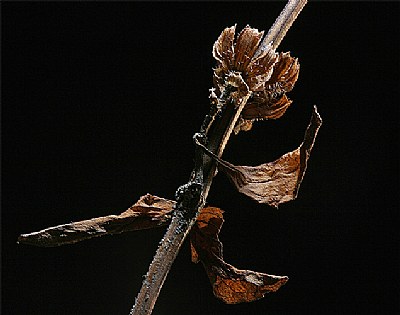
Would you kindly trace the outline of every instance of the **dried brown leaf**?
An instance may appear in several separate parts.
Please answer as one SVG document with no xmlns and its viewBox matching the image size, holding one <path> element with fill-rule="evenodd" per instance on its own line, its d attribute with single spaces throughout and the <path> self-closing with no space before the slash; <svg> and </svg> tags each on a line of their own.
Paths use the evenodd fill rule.
<svg viewBox="0 0 400 315">
<path fill-rule="evenodd" d="M 296 198 L 301 183 L 306 170 L 307 164 L 315 139 L 322 122 L 322 120 L 317 111 L 316 105 L 314 107 L 310 122 L 305 133 L 303 142 L 297 149 L 282 156 L 277 160 L 257 166 L 236 166 L 219 158 L 208 150 L 201 144 L 197 142 L 206 152 L 219 162 L 219 168 L 223 170 L 228 177 L 238 190 L 240 192 L 261 203 L 266 203 L 277 208 L 279 204 L 290 201 Z"/>
<path fill-rule="evenodd" d="M 203 209 L 199 215 L 190 235 L 191 243 L 192 261 L 196 263 L 200 261 L 202 262 L 212 285 L 214 295 L 226 303 L 233 304 L 245 302 L 250 302 L 262 298 L 267 293 L 276 291 L 289 280 L 287 277 L 276 276 L 247 270 L 240 270 L 224 262 L 222 252 L 222 243 L 218 240 L 218 235 L 224 221 L 221 208 L 208 207 Z"/>
<path fill-rule="evenodd" d="M 18 242 L 36 246 L 46 247 L 59 246 L 67 244 L 72 244 L 83 240 L 106 235 L 123 233 L 123 232 L 147 229 L 164 225 L 169 223 L 173 209 L 176 202 L 148 194 L 146 194 L 139 199 L 136 203 L 127 210 L 118 215 L 112 215 L 66 224 L 56 226 L 32 233 L 19 235 Z"/>
<path fill-rule="evenodd" d="M 302 144 L 295 150 L 284 155 L 275 161 L 257 166 L 236 166 L 224 161 L 220 162 L 221 167 L 239 191 L 244 194 L 261 203 L 266 203 L 277 208 L 279 204 L 290 201 L 296 198 L 301 183 L 306 170 L 308 160 L 318 131 L 322 123 L 322 121 L 315 106 L 310 123 L 305 133 L 304 140 Z"/>
<path fill-rule="evenodd" d="M 135 227 L 135 229 L 143 229 L 150 228 L 154 227 L 155 223 L 161 224 L 165 221 L 168 221 L 173 210 L 176 202 L 174 201 L 163 198 L 149 194 L 140 197 L 140 199 L 132 206 L 122 213 L 120 215 L 121 218 L 128 217 L 132 217 L 136 216 L 139 218 L 143 218 L 140 225 L 138 223 Z"/>
</svg>

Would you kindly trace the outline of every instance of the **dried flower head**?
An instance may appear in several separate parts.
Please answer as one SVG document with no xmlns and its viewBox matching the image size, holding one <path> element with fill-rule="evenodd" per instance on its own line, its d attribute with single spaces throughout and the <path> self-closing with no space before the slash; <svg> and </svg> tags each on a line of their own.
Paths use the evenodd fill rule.
<svg viewBox="0 0 400 315">
<path fill-rule="evenodd" d="M 220 97 L 226 88 L 229 79 L 234 75 L 241 78 L 251 92 L 251 96 L 242 112 L 241 116 L 235 129 L 236 133 L 242 130 L 250 130 L 254 120 L 265 119 L 275 119 L 281 117 L 292 102 L 287 97 L 285 93 L 291 91 L 298 78 L 299 70 L 299 64 L 297 59 L 290 56 L 290 53 L 276 53 L 270 44 L 264 49 L 259 52 L 259 48 L 264 33 L 247 26 L 239 33 L 235 40 L 235 25 L 224 30 L 214 44 L 213 49 L 213 56 L 217 61 L 217 65 L 214 71 L 214 86 L 217 97 Z"/>
</svg>

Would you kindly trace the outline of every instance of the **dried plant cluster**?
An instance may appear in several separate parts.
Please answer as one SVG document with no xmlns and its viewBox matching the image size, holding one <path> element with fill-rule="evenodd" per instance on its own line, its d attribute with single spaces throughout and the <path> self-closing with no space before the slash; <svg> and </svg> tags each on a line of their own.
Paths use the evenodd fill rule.
<svg viewBox="0 0 400 315">
<path fill-rule="evenodd" d="M 176 202 L 148 194 L 141 197 L 137 203 L 119 215 L 113 215 L 52 227 L 38 232 L 21 235 L 18 242 L 40 246 L 56 246 L 73 243 L 94 237 L 156 227 L 169 224 L 166 234 L 162 240 L 144 281 L 131 314 L 151 314 L 155 302 L 168 272 L 186 236 L 190 236 L 192 262 L 196 263 L 201 261 L 210 280 L 215 296 L 225 302 L 231 304 L 253 301 L 262 298 L 267 293 L 276 291 L 289 280 L 286 276 L 278 276 L 247 270 L 239 270 L 223 260 L 222 245 L 218 238 L 223 222 L 223 211 L 218 207 L 205 206 L 208 193 L 217 168 L 226 174 L 238 191 L 260 203 L 265 203 L 273 207 L 296 198 L 316 136 L 322 122 L 315 106 L 303 140 L 298 148 L 273 161 L 257 166 L 236 166 L 222 159 L 222 153 L 232 132 L 249 131 L 256 120 L 277 119 L 283 115 L 292 102 L 285 94 L 292 90 L 299 75 L 299 62 L 288 53 L 279 53 L 275 51 L 278 43 L 262 41 L 264 33 L 247 26 L 236 35 L 236 25 L 225 29 L 218 38 L 213 47 L 213 56 L 217 62 L 213 75 L 214 86 L 210 91 L 211 108 L 209 113 L 205 118 L 199 132 L 193 136 L 196 147 L 195 166 L 188 183 L 179 187 L 176 193 Z M 283 20 L 292 23 L 306 1 L 293 7 L 291 0 L 283 12 Z M 283 36 L 280 30 L 287 31 L 288 27 L 283 27 L 279 26 L 276 38 L 280 40 Z"/>
<path fill-rule="evenodd" d="M 224 104 L 218 104 L 218 98 L 226 92 L 227 86 L 234 85 L 239 90 L 231 95 L 240 102 L 242 96 L 247 95 L 251 90 L 251 94 L 246 104 L 235 127 L 235 134 L 241 130 L 250 131 L 254 120 L 275 119 L 281 117 L 292 102 L 287 98 L 286 93 L 292 90 L 294 85 L 298 78 L 300 66 L 297 59 L 290 56 L 290 52 L 277 54 L 270 43 L 262 51 L 260 46 L 264 33 L 247 26 L 235 37 L 235 25 L 224 30 L 215 43 L 213 49 L 213 55 L 217 62 L 213 78 L 215 88 L 212 91 L 212 101 L 217 103 L 221 108 Z"/>
</svg>

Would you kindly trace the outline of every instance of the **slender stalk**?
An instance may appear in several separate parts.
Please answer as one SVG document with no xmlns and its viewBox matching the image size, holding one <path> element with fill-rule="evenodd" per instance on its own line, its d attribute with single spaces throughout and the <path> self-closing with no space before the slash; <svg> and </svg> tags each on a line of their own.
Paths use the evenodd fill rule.
<svg viewBox="0 0 400 315">
<path fill-rule="evenodd" d="M 161 241 L 156 253 L 150 266 L 145 279 L 143 282 L 142 287 L 137 297 L 133 308 L 130 313 L 131 315 L 138 314 L 151 314 L 163 284 L 170 269 L 178 253 L 181 246 L 189 231 L 192 224 L 186 222 L 177 216 L 175 216 L 171 222 L 165 235 Z"/>
<path fill-rule="evenodd" d="M 174 215 L 165 235 L 162 239 L 144 280 L 140 291 L 131 310 L 130 315 L 151 315 L 162 286 L 183 242 L 188 234 L 197 217 L 204 205 L 216 170 L 216 164 L 214 160 L 206 155 L 198 147 L 196 154 L 196 165 L 188 184 L 180 187 L 177 192 L 177 202 Z M 212 126 L 206 135 L 208 139 L 207 149 L 219 157 L 221 157 L 223 152 L 241 112 L 246 104 L 251 94 L 249 93 L 237 107 L 233 104 L 228 104 L 221 116 L 212 121 Z M 263 45 L 266 47 L 272 40 L 275 49 L 279 44 L 303 7 L 307 1 L 305 0 L 290 0 L 269 31 L 261 46 L 257 53 L 262 53 Z M 209 117 L 205 117 L 205 121 L 209 121 Z"/>
<path fill-rule="evenodd" d="M 204 206 L 216 169 L 216 163 L 202 153 L 197 156 L 202 160 L 202 167 L 196 170 L 194 178 L 199 178 L 203 179 L 202 188 L 201 192 L 192 196 L 191 204 L 186 208 L 177 203 L 174 215 L 165 235 L 161 241 L 142 286 L 134 306 L 129 315 L 147 315 L 151 314 L 160 291 L 173 262 L 178 254 L 179 250 L 195 221 L 199 213 Z M 219 156 L 221 156 L 238 118 L 247 101 L 248 97 L 243 100 L 240 106 L 236 107 L 232 104 L 224 111 L 220 119 L 217 120 L 215 126 L 209 136 L 211 145 L 211 150 Z M 212 143 L 216 143 L 219 145 L 214 148 Z"/>
<path fill-rule="evenodd" d="M 257 51 L 255 55 L 256 56 L 260 55 L 265 48 L 272 42 L 272 48 L 277 49 L 289 29 L 299 14 L 306 4 L 308 0 L 289 0 L 284 8 L 264 38 Z"/>
</svg>

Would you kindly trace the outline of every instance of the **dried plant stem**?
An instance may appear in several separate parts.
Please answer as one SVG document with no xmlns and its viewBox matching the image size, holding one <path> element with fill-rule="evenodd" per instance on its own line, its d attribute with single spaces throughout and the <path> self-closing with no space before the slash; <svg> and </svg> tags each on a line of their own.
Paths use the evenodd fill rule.
<svg viewBox="0 0 400 315">
<path fill-rule="evenodd" d="M 277 49 L 289 29 L 299 14 L 306 4 L 308 0 L 289 0 L 279 16 L 275 21 L 273 25 L 269 30 L 267 34 L 264 38 L 257 51 L 255 55 L 256 56 L 260 55 L 263 50 L 271 43 L 273 49 Z"/>
<path fill-rule="evenodd" d="M 135 301 L 135 305 L 129 314 L 151 314 L 163 284 L 170 269 L 178 253 L 181 246 L 189 231 L 192 224 L 182 219 L 178 216 L 174 216 L 170 224 L 166 233 L 161 241 L 156 253 L 150 266 L 145 279 L 143 282 L 142 287 Z"/>
<path fill-rule="evenodd" d="M 132 309 L 129 315 L 151 315 L 162 286 L 183 242 L 188 234 L 198 215 L 205 203 L 216 169 L 216 164 L 214 160 L 207 156 L 198 148 L 196 154 L 196 165 L 189 183 L 181 187 L 181 196 L 177 191 L 177 196 L 178 200 L 173 218 L 164 237 L 161 241 Z M 207 139 L 208 137 L 207 149 L 219 157 L 221 157 L 235 125 L 250 95 L 250 92 L 242 101 L 238 107 L 233 104 L 227 104 L 225 109 L 220 117 L 212 119 L 211 128 L 207 128 Z M 306 3 L 306 0 L 290 0 L 284 9 L 269 31 L 266 38 L 262 43 L 266 45 L 272 41 L 275 49 L 279 44 L 303 7 Z M 210 117 L 206 117 L 205 122 L 210 121 Z M 183 202 L 178 202 L 180 197 Z M 200 187 L 199 192 L 195 189 Z"/>
<path fill-rule="evenodd" d="M 202 153 L 197 155 L 198 162 L 203 165 L 194 171 L 193 178 L 198 179 L 203 179 L 200 192 L 192 196 L 189 207 L 185 207 L 178 203 L 175 210 L 175 214 L 170 224 L 164 237 L 161 241 L 142 286 L 130 315 L 146 315 L 151 314 L 163 284 L 184 240 L 189 232 L 205 203 L 216 169 L 216 165 L 214 161 Z M 223 153 L 224 149 L 242 110 L 247 102 L 249 94 L 238 107 L 233 104 L 229 104 L 227 108 L 223 113 L 220 119 L 215 121 L 213 130 L 209 135 L 209 149 L 220 157 Z"/>
</svg>

